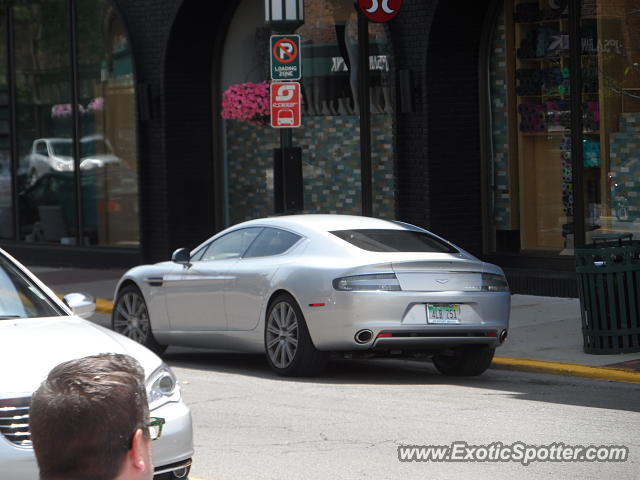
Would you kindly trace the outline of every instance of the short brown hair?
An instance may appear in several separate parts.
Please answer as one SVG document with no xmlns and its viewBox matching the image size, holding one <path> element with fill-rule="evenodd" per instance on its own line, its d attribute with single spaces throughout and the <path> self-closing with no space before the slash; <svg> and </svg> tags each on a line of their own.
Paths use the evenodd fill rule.
<svg viewBox="0 0 640 480">
<path fill-rule="evenodd" d="M 143 369 L 135 359 L 127 355 L 117 354 L 103 354 L 69 361 L 56 366 L 34 394 L 31 401 L 30 422 L 31 436 L 42 480 L 111 480 L 118 475 L 127 452 L 131 446 L 131 439 L 138 427 L 148 434 L 145 424 L 149 416 Z"/>
</svg>

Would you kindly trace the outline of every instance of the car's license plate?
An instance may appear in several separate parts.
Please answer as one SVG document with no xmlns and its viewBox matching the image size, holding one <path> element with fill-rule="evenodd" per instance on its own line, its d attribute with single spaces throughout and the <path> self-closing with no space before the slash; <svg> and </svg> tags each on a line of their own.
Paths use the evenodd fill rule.
<svg viewBox="0 0 640 480">
<path fill-rule="evenodd" d="M 457 324 L 461 322 L 460 311 L 460 304 L 427 304 L 427 322 L 434 324 Z"/>
</svg>

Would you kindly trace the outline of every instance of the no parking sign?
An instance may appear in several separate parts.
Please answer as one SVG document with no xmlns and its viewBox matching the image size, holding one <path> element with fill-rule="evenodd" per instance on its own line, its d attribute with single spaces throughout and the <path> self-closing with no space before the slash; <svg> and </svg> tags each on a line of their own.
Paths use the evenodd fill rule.
<svg viewBox="0 0 640 480">
<path fill-rule="evenodd" d="M 300 35 L 271 35 L 271 46 L 271 78 L 276 81 L 283 80 L 301 80 L 300 43 Z"/>
</svg>

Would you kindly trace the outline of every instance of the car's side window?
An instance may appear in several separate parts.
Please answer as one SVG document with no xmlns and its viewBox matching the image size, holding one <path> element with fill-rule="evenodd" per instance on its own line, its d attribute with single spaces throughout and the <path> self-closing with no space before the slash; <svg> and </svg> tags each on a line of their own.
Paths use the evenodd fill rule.
<svg viewBox="0 0 640 480">
<path fill-rule="evenodd" d="M 219 260 L 240 257 L 256 238 L 263 229 L 260 227 L 252 227 L 233 231 L 213 241 L 206 250 L 202 256 L 201 260 L 206 261 Z"/>
<path fill-rule="evenodd" d="M 244 255 L 244 258 L 255 257 L 260 257 L 278 255 L 283 253 L 290 249 L 301 237 L 300 236 L 283 230 L 272 228 L 265 228 L 256 240 L 252 244 Z"/>
<path fill-rule="evenodd" d="M 204 253 L 207 249 L 209 245 L 206 245 L 196 251 L 196 253 L 192 255 L 190 261 L 199 261 L 201 260 Z"/>
<path fill-rule="evenodd" d="M 45 142 L 38 142 L 36 145 L 36 152 L 39 154 L 46 156 L 48 156 L 48 151 Z"/>
</svg>

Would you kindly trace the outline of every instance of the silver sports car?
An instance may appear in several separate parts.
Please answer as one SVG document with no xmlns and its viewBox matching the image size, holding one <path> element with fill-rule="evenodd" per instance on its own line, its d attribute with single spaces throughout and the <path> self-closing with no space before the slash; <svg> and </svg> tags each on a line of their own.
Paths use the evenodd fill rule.
<svg viewBox="0 0 640 480">
<path fill-rule="evenodd" d="M 364 217 L 336 215 L 295 215 L 252 220 L 226 229 L 191 251 L 178 248 L 170 261 L 131 268 L 117 284 L 112 320 L 112 328 L 160 353 L 170 344 L 247 352 L 266 352 L 269 364 L 276 373 L 289 376 L 314 375 L 322 369 L 330 352 L 364 356 L 432 356 L 436 368 L 445 375 L 479 375 L 489 367 L 495 350 L 507 337 L 510 302 L 509 286 L 500 267 L 483 262 L 437 235 L 409 224 Z"/>
</svg>

